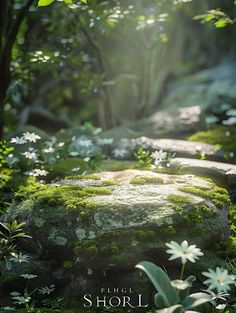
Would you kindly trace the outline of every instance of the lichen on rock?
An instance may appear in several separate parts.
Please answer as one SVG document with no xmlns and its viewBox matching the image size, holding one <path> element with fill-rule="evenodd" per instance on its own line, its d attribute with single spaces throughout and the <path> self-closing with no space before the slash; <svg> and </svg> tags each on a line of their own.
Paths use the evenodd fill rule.
<svg viewBox="0 0 236 313">
<path fill-rule="evenodd" d="M 56 253 L 63 263 L 71 254 L 81 268 L 86 267 L 106 268 L 120 266 L 130 267 L 136 262 L 146 257 L 146 253 L 157 255 L 164 249 L 164 243 L 172 238 L 176 240 L 186 239 L 200 245 L 203 249 L 208 247 L 212 242 L 219 241 L 223 238 L 227 238 L 229 231 L 227 217 L 227 210 L 229 203 L 229 197 L 226 191 L 211 182 L 192 175 L 172 175 L 135 169 L 113 172 L 104 172 L 81 179 L 81 177 L 61 181 L 53 185 L 39 184 L 25 187 L 18 192 L 19 203 L 13 204 L 9 210 L 6 219 L 27 220 L 27 225 L 33 238 L 37 238 L 46 258 L 53 258 Z M 141 180 L 142 184 L 132 183 Z M 125 256 L 126 263 L 122 264 Z"/>
</svg>

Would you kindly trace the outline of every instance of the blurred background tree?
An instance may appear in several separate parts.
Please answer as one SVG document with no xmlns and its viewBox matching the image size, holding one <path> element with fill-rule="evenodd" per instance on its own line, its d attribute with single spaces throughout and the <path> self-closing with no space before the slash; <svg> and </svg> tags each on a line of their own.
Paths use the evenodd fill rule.
<svg viewBox="0 0 236 313">
<path fill-rule="evenodd" d="M 1 65 L 6 71 L 1 70 L 1 92 L 0 103 L 5 102 L 5 130 L 13 130 L 18 125 L 29 123 L 51 131 L 89 121 L 104 128 L 110 128 L 121 124 L 127 120 L 134 120 L 145 117 L 160 108 L 162 99 L 165 95 L 168 83 L 185 75 L 213 65 L 226 57 L 230 58 L 235 52 L 235 39 L 234 26 L 227 28 L 222 27 L 232 23 L 218 22 L 218 28 L 193 20 L 195 16 L 204 21 L 209 20 L 204 14 L 218 7 L 224 12 L 225 18 L 236 15 L 234 1 L 204 0 L 200 1 L 178 0 L 153 0 L 149 1 L 139 0 L 134 1 L 128 0 L 95 1 L 90 0 L 86 6 L 85 1 L 53 1 L 41 0 L 41 5 L 52 4 L 44 7 L 33 6 L 26 19 L 22 20 L 11 49 L 11 59 L 5 57 L 1 48 Z M 17 0 L 15 6 L 11 8 L 12 20 L 16 21 L 16 16 L 21 13 Z M 32 1 L 23 5 L 29 10 Z M 6 13 L 0 16 L 6 20 Z M 3 110 L 0 115 L 3 119 Z"/>
</svg>

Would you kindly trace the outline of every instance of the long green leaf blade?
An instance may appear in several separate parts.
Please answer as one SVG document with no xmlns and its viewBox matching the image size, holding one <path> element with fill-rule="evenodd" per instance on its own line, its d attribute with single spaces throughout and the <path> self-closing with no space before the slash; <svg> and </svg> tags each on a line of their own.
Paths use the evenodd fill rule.
<svg viewBox="0 0 236 313">
<path fill-rule="evenodd" d="M 166 307 L 169 307 L 178 304 L 180 299 L 175 288 L 171 286 L 171 281 L 169 277 L 167 275 L 161 268 L 150 262 L 144 261 L 137 264 L 136 268 L 140 269 L 145 272 L 153 284 L 157 291 L 162 297 L 166 304 Z"/>
</svg>

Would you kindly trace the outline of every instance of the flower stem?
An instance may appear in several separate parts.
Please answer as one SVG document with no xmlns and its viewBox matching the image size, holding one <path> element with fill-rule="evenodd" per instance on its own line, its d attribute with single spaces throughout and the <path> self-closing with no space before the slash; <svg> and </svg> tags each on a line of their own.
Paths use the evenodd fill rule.
<svg viewBox="0 0 236 313">
<path fill-rule="evenodd" d="M 183 263 L 182 266 L 180 276 L 180 280 L 183 280 L 183 277 L 186 263 Z"/>
</svg>

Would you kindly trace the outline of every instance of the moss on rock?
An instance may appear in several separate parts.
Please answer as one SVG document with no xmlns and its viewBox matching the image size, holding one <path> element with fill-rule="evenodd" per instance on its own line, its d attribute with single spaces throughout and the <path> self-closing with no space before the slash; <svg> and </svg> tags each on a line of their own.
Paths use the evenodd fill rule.
<svg viewBox="0 0 236 313">
<path fill-rule="evenodd" d="M 137 177 L 130 179 L 129 183 L 131 184 L 138 185 L 143 185 L 147 184 L 148 186 L 148 184 L 152 185 L 153 183 L 153 185 L 158 184 L 156 185 L 163 184 L 164 182 L 163 178 L 159 177 L 142 176 L 141 177 Z"/>
<path fill-rule="evenodd" d="M 192 201 L 190 197 L 183 196 L 176 194 L 171 194 L 167 196 L 167 200 L 174 203 L 191 203 Z"/>
<path fill-rule="evenodd" d="M 216 206 L 221 208 L 230 203 L 230 197 L 228 192 L 226 189 L 218 187 L 219 186 L 213 186 L 213 188 L 208 189 L 195 186 L 189 186 L 187 187 L 178 187 L 178 190 L 198 196 L 211 200 Z"/>
<path fill-rule="evenodd" d="M 217 145 L 225 151 L 229 152 L 233 152 L 236 151 L 236 127 L 234 126 L 225 126 L 219 125 L 211 128 L 206 131 L 197 132 L 189 137 L 188 136 L 188 140 L 201 142 L 209 144 Z M 236 156 L 234 156 L 233 160 L 236 161 Z"/>
<path fill-rule="evenodd" d="M 95 175 L 69 175 L 71 176 L 66 176 L 65 179 L 69 179 L 84 180 L 89 180 L 87 179 L 96 180 L 100 180 L 101 178 L 99 176 Z"/>
<path fill-rule="evenodd" d="M 111 180 L 104 180 L 102 181 L 102 185 L 107 186 L 114 186 L 119 184 L 120 183 L 116 180 L 115 180 L 109 179 Z"/>
</svg>

